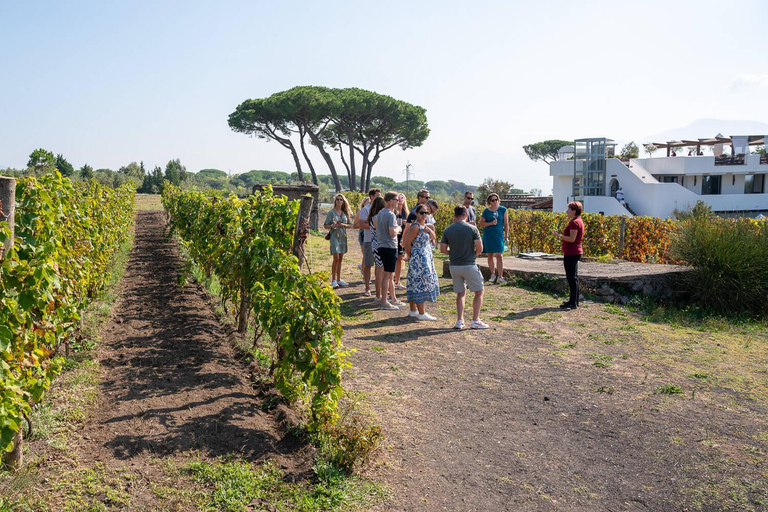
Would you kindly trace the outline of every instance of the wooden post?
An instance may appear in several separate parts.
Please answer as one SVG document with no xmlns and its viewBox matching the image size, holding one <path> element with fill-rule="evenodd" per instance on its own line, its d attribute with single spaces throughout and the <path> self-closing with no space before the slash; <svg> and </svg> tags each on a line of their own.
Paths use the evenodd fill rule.
<svg viewBox="0 0 768 512">
<path fill-rule="evenodd" d="M 240 293 L 240 302 L 238 318 L 238 326 L 237 330 L 240 334 L 247 332 L 248 306 L 248 290 L 246 290 L 244 283 L 243 285 L 242 283 Z"/>
<path fill-rule="evenodd" d="M 308 195 L 301 198 L 301 202 L 295 229 L 292 249 L 292 253 L 298 258 L 299 268 L 301 268 L 304 263 L 304 244 L 306 240 L 308 232 L 311 212 L 312 211 L 313 199 L 310 195 Z"/>
<path fill-rule="evenodd" d="M 7 222 L 10 229 L 10 236 L 5 242 L 2 248 L 0 248 L 0 259 L 3 259 L 13 246 L 15 230 L 15 201 L 16 179 L 8 177 L 0 177 L 0 222 Z M 14 436 L 12 442 L 13 450 L 4 454 L 3 461 L 6 466 L 11 469 L 17 469 L 21 467 L 23 462 L 23 437 L 22 426 Z"/>
<path fill-rule="evenodd" d="M 624 247 L 625 243 L 626 223 L 626 217 L 622 215 L 620 223 L 620 229 L 619 248 L 617 257 L 621 259 L 623 256 Z"/>
<path fill-rule="evenodd" d="M 1 260 L 13 246 L 15 229 L 15 199 L 16 179 L 8 177 L 0 177 L 0 213 L 0 222 L 8 222 L 10 228 L 11 234 L 10 238 L 5 242 L 4 246 L 0 252 L 0 258 Z"/>
</svg>

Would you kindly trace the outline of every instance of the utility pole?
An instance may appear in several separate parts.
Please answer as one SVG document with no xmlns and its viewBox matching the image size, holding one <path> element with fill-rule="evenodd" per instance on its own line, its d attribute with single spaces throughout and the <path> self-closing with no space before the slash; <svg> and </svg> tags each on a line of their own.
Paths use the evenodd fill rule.
<svg viewBox="0 0 768 512">
<path fill-rule="evenodd" d="M 411 170 L 412 165 L 408 160 L 404 171 L 406 175 L 406 181 L 407 193 L 410 194 L 410 187 L 409 183 L 411 175 L 414 174 Z"/>
</svg>

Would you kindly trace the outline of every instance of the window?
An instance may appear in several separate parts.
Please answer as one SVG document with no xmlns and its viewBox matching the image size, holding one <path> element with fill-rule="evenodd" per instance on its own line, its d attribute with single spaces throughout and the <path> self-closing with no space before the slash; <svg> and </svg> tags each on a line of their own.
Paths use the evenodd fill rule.
<svg viewBox="0 0 768 512">
<path fill-rule="evenodd" d="M 661 182 L 664 183 L 678 183 L 678 176 L 662 176 L 662 178 Z"/>
<path fill-rule="evenodd" d="M 702 195 L 717 195 L 721 194 L 721 176 L 703 176 L 702 181 Z"/>
<path fill-rule="evenodd" d="M 765 174 L 759 174 L 757 175 L 745 175 L 745 187 L 744 192 L 745 194 L 758 193 L 764 193 L 764 188 Z"/>
</svg>

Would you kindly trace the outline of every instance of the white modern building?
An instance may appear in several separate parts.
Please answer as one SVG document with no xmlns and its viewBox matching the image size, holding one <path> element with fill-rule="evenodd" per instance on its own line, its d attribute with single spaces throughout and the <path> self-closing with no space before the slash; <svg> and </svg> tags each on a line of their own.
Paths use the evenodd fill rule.
<svg viewBox="0 0 768 512">
<path fill-rule="evenodd" d="M 748 136 L 716 137 L 709 139 L 685 140 L 653 144 L 660 150 L 666 150 L 666 157 L 632 159 L 625 161 L 615 157 L 615 142 L 606 138 L 591 138 L 575 140 L 574 146 L 566 146 L 560 150 L 559 159 L 550 163 L 550 174 L 553 178 L 553 212 L 565 211 L 569 202 L 575 200 L 582 201 L 585 211 L 610 215 L 644 215 L 665 218 L 673 216 L 675 211 L 684 211 L 691 208 L 700 200 L 710 205 L 713 211 L 721 214 L 754 216 L 768 214 L 768 198 L 766 178 L 768 171 L 768 156 L 750 153 L 756 146 L 765 144 L 768 136 Z M 626 208 L 615 196 L 620 187 L 623 192 Z M 705 146 L 712 149 L 713 155 L 704 156 L 702 150 Z"/>
</svg>

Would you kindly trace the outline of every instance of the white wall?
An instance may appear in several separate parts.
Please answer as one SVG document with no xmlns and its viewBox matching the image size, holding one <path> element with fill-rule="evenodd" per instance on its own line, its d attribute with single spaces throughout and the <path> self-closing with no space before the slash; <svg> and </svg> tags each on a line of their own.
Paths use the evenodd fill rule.
<svg viewBox="0 0 768 512">
<path fill-rule="evenodd" d="M 732 212 L 756 210 L 768 210 L 768 193 L 758 194 L 744 194 L 744 181 L 749 168 L 755 172 L 768 174 L 768 165 L 759 165 L 759 155 L 750 155 L 746 166 L 717 166 L 718 174 L 722 174 L 721 195 L 700 195 L 703 172 L 714 174 L 714 157 L 683 157 L 648 159 L 634 159 L 630 161 L 631 170 L 618 159 L 606 159 L 606 196 L 590 196 L 583 199 L 585 211 L 594 212 L 603 211 L 606 215 L 627 213 L 615 199 L 609 196 L 611 179 L 617 179 L 624 192 L 626 202 L 636 214 L 666 218 L 673 216 L 675 210 L 684 211 L 692 208 L 699 199 L 710 205 L 714 211 Z M 573 161 L 550 163 L 550 173 L 553 177 L 553 212 L 564 212 L 572 192 Z M 674 183 L 660 183 L 651 175 L 651 168 L 655 174 L 685 175 L 684 186 Z M 673 161 L 662 164 L 661 160 Z M 659 172 L 666 169 L 671 172 Z"/>
</svg>

